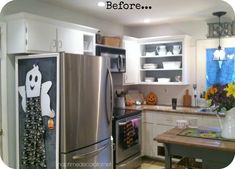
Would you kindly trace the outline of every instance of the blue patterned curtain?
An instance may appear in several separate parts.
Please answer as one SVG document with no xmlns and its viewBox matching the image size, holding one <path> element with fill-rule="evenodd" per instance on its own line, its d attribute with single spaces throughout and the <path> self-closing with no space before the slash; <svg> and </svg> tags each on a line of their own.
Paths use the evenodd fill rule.
<svg viewBox="0 0 235 169">
<path fill-rule="evenodd" d="M 215 84 L 219 84 L 221 85 L 232 82 L 235 82 L 235 48 L 226 48 L 224 49 L 226 54 L 226 60 L 221 61 L 213 60 L 213 54 L 216 49 L 217 48 L 207 48 L 206 51 L 206 88 L 208 88 L 213 85 Z"/>
</svg>

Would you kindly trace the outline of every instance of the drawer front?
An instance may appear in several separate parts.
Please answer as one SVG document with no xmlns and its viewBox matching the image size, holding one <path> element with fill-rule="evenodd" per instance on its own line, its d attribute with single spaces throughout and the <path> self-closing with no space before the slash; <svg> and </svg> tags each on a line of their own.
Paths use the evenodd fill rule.
<svg viewBox="0 0 235 169">
<path fill-rule="evenodd" d="M 185 115 L 185 120 L 189 121 L 188 122 L 189 127 L 194 127 L 203 126 L 203 121 L 202 123 L 203 119 L 201 115 Z"/>
<path fill-rule="evenodd" d="M 202 125 L 202 126 L 209 127 L 220 127 L 219 120 L 216 116 L 212 117 L 210 116 L 203 116 Z M 223 117 L 221 117 L 221 120 L 223 120 Z"/>
<path fill-rule="evenodd" d="M 155 123 L 157 116 L 157 112 L 149 111 L 144 111 L 142 114 L 142 122 L 151 123 Z"/>
<path fill-rule="evenodd" d="M 179 120 L 180 120 L 184 119 L 184 115 L 182 114 L 165 113 L 164 113 L 157 113 L 156 123 L 159 124 L 167 125 L 172 126 L 176 126 L 176 121 Z"/>
</svg>

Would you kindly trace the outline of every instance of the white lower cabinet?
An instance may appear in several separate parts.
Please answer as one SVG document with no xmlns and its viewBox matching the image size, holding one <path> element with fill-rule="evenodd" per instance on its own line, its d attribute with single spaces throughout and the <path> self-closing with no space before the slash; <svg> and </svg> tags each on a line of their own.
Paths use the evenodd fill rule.
<svg viewBox="0 0 235 169">
<path fill-rule="evenodd" d="M 151 123 L 147 123 L 143 122 L 142 125 L 142 155 L 144 155 L 152 157 L 154 156 L 154 147 L 155 147 L 153 138 L 154 138 L 155 133 L 154 132 L 155 128 L 155 124 Z"/>
<path fill-rule="evenodd" d="M 176 125 L 176 121 L 184 119 L 189 121 L 189 124 L 192 126 L 216 127 L 219 127 L 219 122 L 216 116 L 200 115 L 196 115 L 185 113 L 172 113 L 168 112 L 152 111 L 144 111 L 142 115 L 142 155 L 164 159 L 164 149 L 163 144 L 159 143 L 158 142 L 153 140 L 156 136 L 165 132 L 175 127 Z"/>
<path fill-rule="evenodd" d="M 185 114 L 184 117 L 184 119 L 188 121 L 189 125 L 189 127 L 205 126 L 206 126 L 208 125 L 204 125 L 203 122 L 203 116 L 201 115 L 195 115 L 189 114 Z"/>
<path fill-rule="evenodd" d="M 142 155 L 153 157 L 163 158 L 163 156 L 159 154 L 165 153 L 164 152 L 163 145 L 154 140 L 154 139 L 157 135 L 161 134 L 166 131 L 172 128 L 176 125 L 176 122 L 174 122 L 178 119 L 182 119 L 183 118 L 182 114 L 175 114 L 164 112 L 145 111 L 143 114 L 142 131 Z"/>
<path fill-rule="evenodd" d="M 213 127 L 220 127 L 219 121 L 218 117 L 214 116 L 203 116 L 202 125 L 202 126 Z M 223 118 L 225 117 L 221 117 L 221 121 Z"/>
<path fill-rule="evenodd" d="M 164 158 L 164 147 L 162 143 L 157 143 L 159 142 L 155 141 L 154 152 L 154 157 L 163 158 Z M 155 136 L 156 138 L 156 136 L 165 132 L 173 128 L 173 126 L 167 125 L 156 125 L 155 131 L 156 131 L 154 138 Z"/>
</svg>

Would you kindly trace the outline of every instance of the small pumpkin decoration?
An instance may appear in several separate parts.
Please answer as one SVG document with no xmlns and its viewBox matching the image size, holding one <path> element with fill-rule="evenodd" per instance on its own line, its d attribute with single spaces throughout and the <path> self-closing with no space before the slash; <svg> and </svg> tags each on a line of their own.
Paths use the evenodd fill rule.
<svg viewBox="0 0 235 169">
<path fill-rule="evenodd" d="M 156 105 L 157 103 L 157 101 L 158 99 L 156 94 L 152 92 L 151 92 L 147 95 L 146 102 L 148 105 Z"/>
<path fill-rule="evenodd" d="M 48 128 L 50 129 L 54 129 L 54 121 L 52 117 L 51 115 L 48 121 Z M 52 116 L 52 111 L 51 114 Z"/>
</svg>

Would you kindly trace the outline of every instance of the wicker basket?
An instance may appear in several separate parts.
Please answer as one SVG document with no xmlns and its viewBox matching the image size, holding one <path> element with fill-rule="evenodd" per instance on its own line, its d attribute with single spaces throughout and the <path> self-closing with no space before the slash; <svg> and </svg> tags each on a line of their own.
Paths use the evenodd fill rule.
<svg viewBox="0 0 235 169">
<path fill-rule="evenodd" d="M 121 38 L 119 37 L 103 37 L 103 44 L 106 45 L 114 47 L 121 47 Z"/>
</svg>

